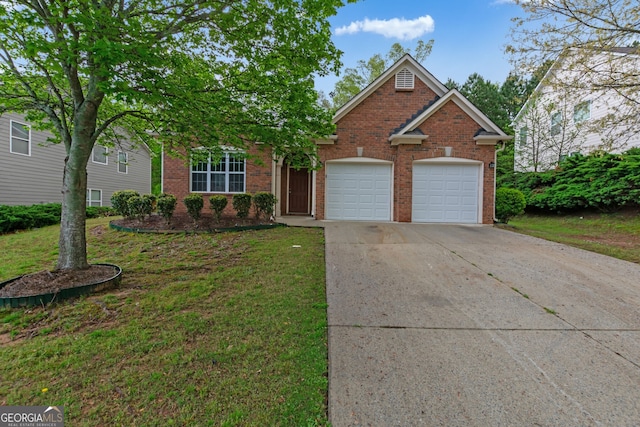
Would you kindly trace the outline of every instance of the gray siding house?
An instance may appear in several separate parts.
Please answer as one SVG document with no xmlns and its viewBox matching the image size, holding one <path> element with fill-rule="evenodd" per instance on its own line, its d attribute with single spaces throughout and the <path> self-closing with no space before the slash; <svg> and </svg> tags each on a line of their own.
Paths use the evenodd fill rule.
<svg viewBox="0 0 640 427">
<path fill-rule="evenodd" d="M 21 114 L 5 113 L 0 118 L 0 205 L 28 205 L 53 202 L 60 203 L 62 199 L 61 192 L 65 150 L 63 144 L 54 144 L 46 140 L 52 136 L 49 132 L 34 130 Z M 95 146 L 87 167 L 88 179 L 87 206 L 111 206 L 111 196 L 116 191 L 128 189 L 135 190 L 142 194 L 149 194 L 151 190 L 151 153 L 147 146 L 133 146 L 129 143 L 123 143 L 122 146 L 111 147 Z"/>
</svg>

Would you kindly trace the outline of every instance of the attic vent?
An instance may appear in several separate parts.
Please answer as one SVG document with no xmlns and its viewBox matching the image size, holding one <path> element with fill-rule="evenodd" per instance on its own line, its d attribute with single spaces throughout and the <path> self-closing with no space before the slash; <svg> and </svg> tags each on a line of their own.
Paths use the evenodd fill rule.
<svg viewBox="0 0 640 427">
<path fill-rule="evenodd" d="M 414 89 L 414 75 L 411 71 L 406 68 L 401 69 L 396 75 L 395 85 L 396 89 L 405 90 L 410 90 Z"/>
</svg>

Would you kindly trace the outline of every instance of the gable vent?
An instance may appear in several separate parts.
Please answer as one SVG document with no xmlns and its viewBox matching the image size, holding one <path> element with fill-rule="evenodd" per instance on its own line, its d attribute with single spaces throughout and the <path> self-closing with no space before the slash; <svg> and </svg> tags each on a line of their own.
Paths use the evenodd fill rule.
<svg viewBox="0 0 640 427">
<path fill-rule="evenodd" d="M 404 68 L 396 74 L 395 87 L 397 89 L 406 90 L 410 90 L 414 89 L 414 75 L 408 68 Z"/>
</svg>

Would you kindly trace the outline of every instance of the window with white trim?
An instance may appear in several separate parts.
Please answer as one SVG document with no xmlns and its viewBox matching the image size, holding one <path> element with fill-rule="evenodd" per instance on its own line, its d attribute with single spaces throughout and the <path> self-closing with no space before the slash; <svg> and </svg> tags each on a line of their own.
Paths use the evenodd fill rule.
<svg viewBox="0 0 640 427">
<path fill-rule="evenodd" d="M 95 145 L 92 151 L 92 162 L 95 163 L 106 165 L 108 164 L 108 151 L 107 147 L 100 145 Z"/>
<path fill-rule="evenodd" d="M 30 156 L 31 130 L 29 125 L 13 121 L 10 121 L 10 152 L 16 154 Z"/>
<path fill-rule="evenodd" d="M 201 160 L 192 160 L 191 171 L 191 192 L 224 193 L 244 193 L 246 181 L 246 162 L 243 153 L 233 152 L 225 152 L 220 161 L 216 163 L 212 163 L 212 158 Z"/>
<path fill-rule="evenodd" d="M 591 101 L 585 101 L 578 104 L 574 107 L 574 112 L 573 119 L 576 124 L 586 121 L 590 119 L 591 107 Z"/>
<path fill-rule="evenodd" d="M 551 115 L 551 123 L 550 132 L 552 136 L 558 135 L 561 133 L 562 121 L 562 113 L 560 112 L 556 112 Z"/>
<path fill-rule="evenodd" d="M 121 173 L 127 174 L 128 172 L 128 153 L 122 151 L 118 151 L 118 172 Z"/>
<path fill-rule="evenodd" d="M 409 90 L 414 89 L 414 74 L 408 68 L 404 68 L 398 72 L 395 77 L 395 88 L 402 90 Z"/>
<path fill-rule="evenodd" d="M 98 189 L 89 189 L 91 188 L 87 189 L 86 198 L 86 205 L 89 206 L 102 206 L 102 190 Z"/>
<path fill-rule="evenodd" d="M 520 146 L 522 147 L 526 146 L 528 129 L 526 126 L 519 128 L 518 141 Z"/>
</svg>

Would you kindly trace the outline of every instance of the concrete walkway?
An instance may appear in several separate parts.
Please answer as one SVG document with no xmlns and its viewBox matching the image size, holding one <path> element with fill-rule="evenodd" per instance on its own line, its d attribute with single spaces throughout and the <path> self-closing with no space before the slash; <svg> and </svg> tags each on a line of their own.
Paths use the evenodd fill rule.
<svg viewBox="0 0 640 427">
<path fill-rule="evenodd" d="M 487 226 L 472 226 L 325 222 L 329 340 L 329 413 L 331 426 L 640 426 L 640 269 L 638 265 Z"/>
</svg>

